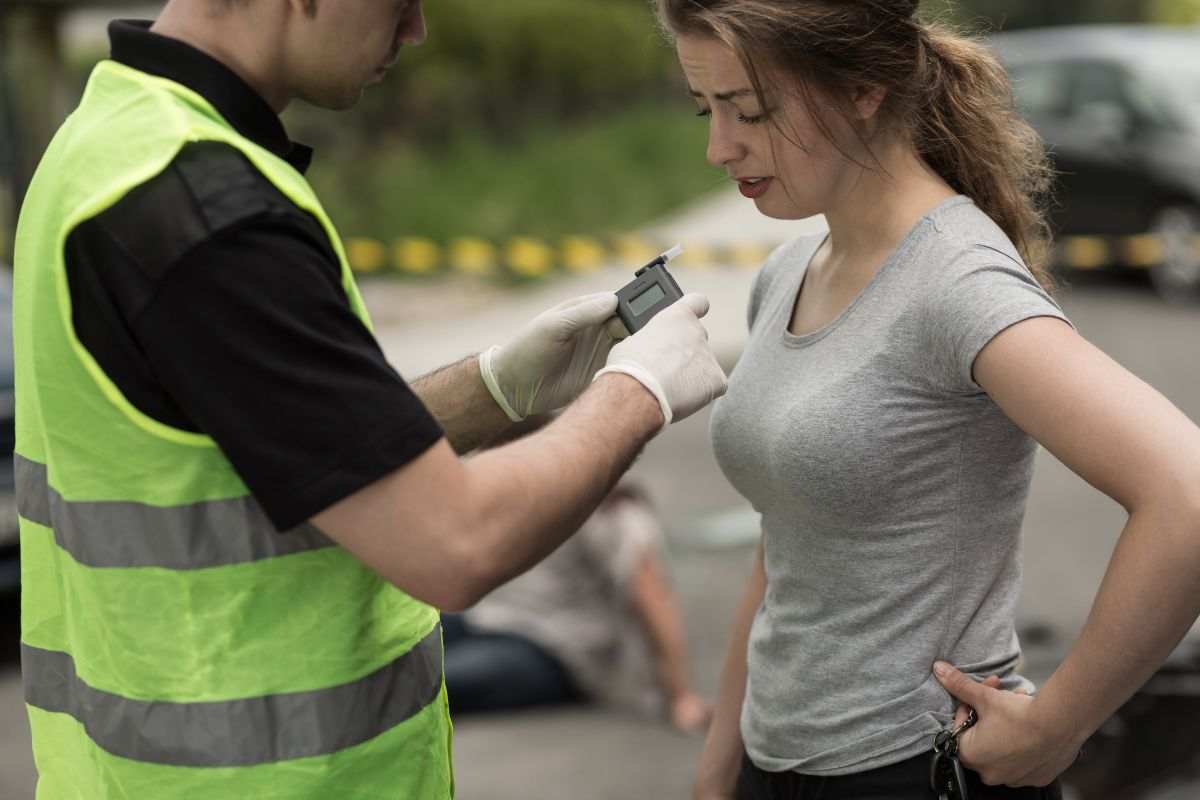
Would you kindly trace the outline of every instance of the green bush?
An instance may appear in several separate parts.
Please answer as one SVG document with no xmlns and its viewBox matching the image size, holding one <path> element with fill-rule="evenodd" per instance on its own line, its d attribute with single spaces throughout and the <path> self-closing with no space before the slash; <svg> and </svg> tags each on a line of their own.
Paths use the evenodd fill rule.
<svg viewBox="0 0 1200 800">
<path fill-rule="evenodd" d="M 434 154 L 400 141 L 373 151 L 369 158 L 357 159 L 345 154 L 315 161 L 309 177 L 344 236 L 365 236 L 386 241 L 403 236 L 426 236 L 443 242 L 464 234 L 496 240 L 520 234 L 549 239 L 568 234 L 604 236 L 634 230 L 725 182 L 724 175 L 704 163 L 707 126 L 686 102 L 663 107 L 638 106 L 580 125 L 545 124 L 529 129 L 519 143 L 498 143 L 477 132 L 463 132 Z"/>
<path fill-rule="evenodd" d="M 659 32 L 648 0 L 439 0 L 426 4 L 429 35 L 422 47 L 408 48 L 383 84 L 368 90 L 353 112 L 337 115 L 298 106 L 288 113 L 287 124 L 294 137 L 318 147 L 318 160 L 309 176 L 345 235 L 385 239 L 417 234 L 440 240 L 466 235 L 497 239 L 515 235 L 550 237 L 571 233 L 599 235 L 636 228 L 719 183 L 719 177 L 703 165 L 705 126 L 691 117 L 675 55 Z"/>
<path fill-rule="evenodd" d="M 476 0 L 440 0 L 425 4 L 430 35 L 423 46 L 407 49 L 383 85 L 369 90 L 355 111 L 352 131 L 343 124 L 332 127 L 326 117 L 298 108 L 291 118 L 301 135 L 319 145 L 371 144 L 401 135 L 408 141 L 434 146 L 471 129 L 502 139 L 547 119 L 572 120 L 615 109 L 650 98 L 660 99 L 681 90 L 675 57 L 658 32 L 650 5 L 642 0 L 504 0 L 495 3 Z"/>
</svg>

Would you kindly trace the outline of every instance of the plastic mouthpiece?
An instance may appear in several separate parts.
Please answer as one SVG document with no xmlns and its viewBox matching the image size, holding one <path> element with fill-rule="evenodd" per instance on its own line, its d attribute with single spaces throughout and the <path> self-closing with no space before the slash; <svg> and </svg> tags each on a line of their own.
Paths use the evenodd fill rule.
<svg viewBox="0 0 1200 800">
<path fill-rule="evenodd" d="M 681 254 L 683 250 L 682 245 L 678 244 L 668 250 L 660 256 L 664 263 L 668 262 Z"/>
</svg>

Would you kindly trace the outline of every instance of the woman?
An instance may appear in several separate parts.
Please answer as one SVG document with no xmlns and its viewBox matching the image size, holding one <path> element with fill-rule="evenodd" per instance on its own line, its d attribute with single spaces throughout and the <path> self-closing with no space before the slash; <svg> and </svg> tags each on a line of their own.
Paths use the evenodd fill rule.
<svg viewBox="0 0 1200 800">
<path fill-rule="evenodd" d="M 690 91 L 710 126 L 709 156 L 767 216 L 796 219 L 824 213 L 829 235 L 799 239 L 775 251 L 757 277 L 750 308 L 751 337 L 712 422 L 715 453 L 726 475 L 763 515 L 759 560 L 741 605 L 695 789 L 701 798 L 929 798 L 932 738 L 954 721 L 955 698 L 976 709 L 980 721 L 958 739 L 973 798 L 1058 797 L 1056 776 L 1072 762 L 1084 740 L 1153 673 L 1200 612 L 1200 431 L 1170 403 L 1081 338 L 1046 291 L 1047 229 L 1037 201 L 1049 183 L 1045 155 L 1035 133 L 1015 114 L 1006 75 L 985 47 L 920 21 L 914 0 L 658 0 L 661 21 L 674 39 Z M 1036 697 L 1017 669 L 1020 653 L 1013 622 L 1020 577 L 1019 533 L 1037 442 L 1128 510 L 1129 518 L 1090 618 L 1073 650 Z"/>
</svg>

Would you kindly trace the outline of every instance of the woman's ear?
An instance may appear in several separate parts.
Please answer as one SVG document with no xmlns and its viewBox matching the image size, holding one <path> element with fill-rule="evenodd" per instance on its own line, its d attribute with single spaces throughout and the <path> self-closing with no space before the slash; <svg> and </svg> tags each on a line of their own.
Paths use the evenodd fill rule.
<svg viewBox="0 0 1200 800">
<path fill-rule="evenodd" d="M 887 89 L 881 86 L 862 86 L 855 90 L 852 99 L 857 118 L 862 121 L 869 121 L 875 117 L 887 96 Z"/>
</svg>

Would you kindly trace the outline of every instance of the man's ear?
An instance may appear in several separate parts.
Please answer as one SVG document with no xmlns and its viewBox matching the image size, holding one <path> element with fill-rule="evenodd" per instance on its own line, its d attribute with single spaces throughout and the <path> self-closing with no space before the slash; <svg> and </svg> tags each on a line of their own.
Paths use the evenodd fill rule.
<svg viewBox="0 0 1200 800">
<path fill-rule="evenodd" d="M 852 98 L 857 118 L 865 122 L 874 119 L 887 96 L 887 89 L 881 86 L 861 86 L 854 91 Z"/>
</svg>

